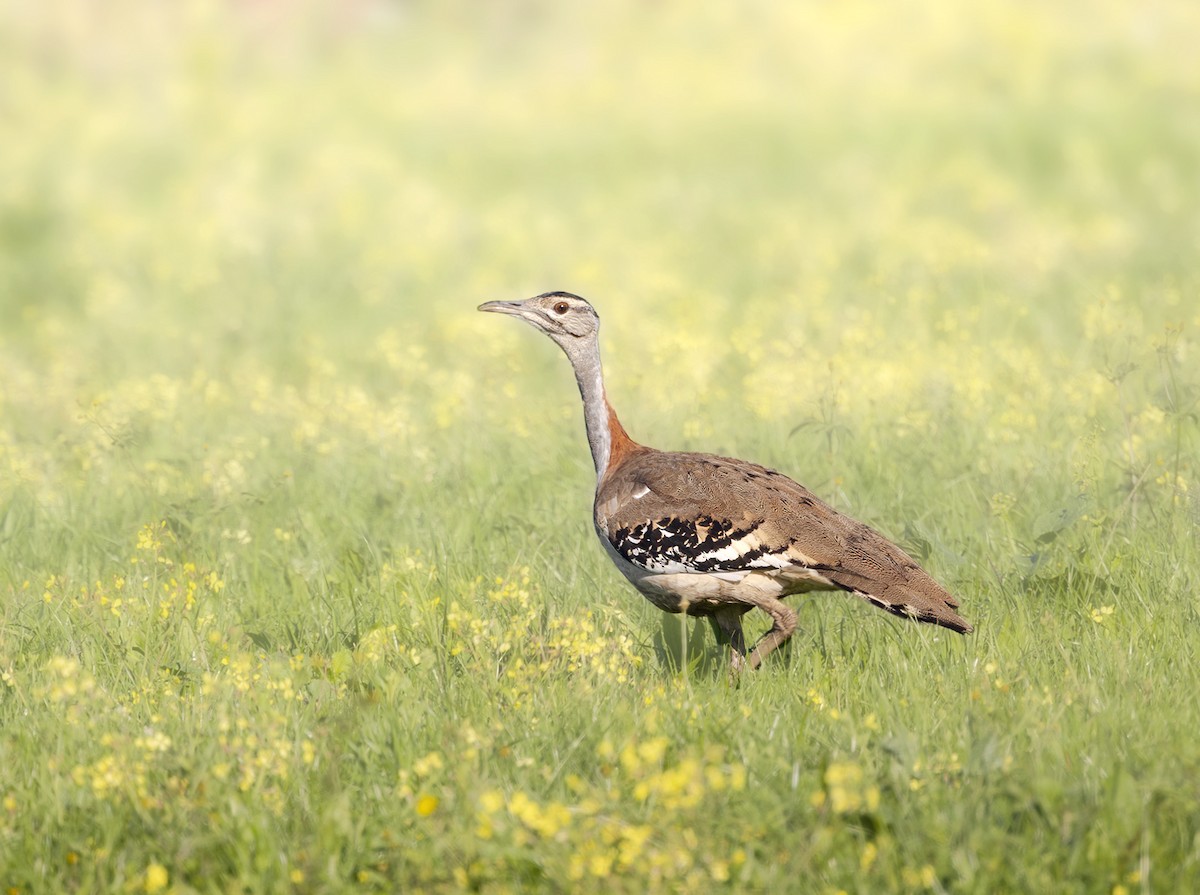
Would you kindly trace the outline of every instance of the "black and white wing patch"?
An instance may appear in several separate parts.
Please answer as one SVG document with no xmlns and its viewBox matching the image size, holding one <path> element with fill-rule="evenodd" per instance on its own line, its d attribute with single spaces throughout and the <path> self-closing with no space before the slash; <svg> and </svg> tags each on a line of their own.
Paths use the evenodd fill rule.
<svg viewBox="0 0 1200 895">
<path fill-rule="evenodd" d="M 758 522 L 736 524 L 707 515 L 694 518 L 669 517 L 643 521 L 608 531 L 608 538 L 614 549 L 630 563 L 652 572 L 663 573 L 698 573 L 780 569 L 792 564 L 795 560 L 785 554 L 773 552 L 757 538 Z"/>
</svg>

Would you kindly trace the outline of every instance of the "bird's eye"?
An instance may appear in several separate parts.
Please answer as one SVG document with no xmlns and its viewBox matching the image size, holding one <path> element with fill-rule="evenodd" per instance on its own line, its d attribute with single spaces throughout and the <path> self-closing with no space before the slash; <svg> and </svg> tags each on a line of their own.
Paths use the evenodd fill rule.
<svg viewBox="0 0 1200 895">
<path fill-rule="evenodd" d="M 569 309 L 569 304 L 564 301 L 560 301 L 553 306 L 553 310 L 556 314 L 561 315 L 565 314 Z"/>
</svg>

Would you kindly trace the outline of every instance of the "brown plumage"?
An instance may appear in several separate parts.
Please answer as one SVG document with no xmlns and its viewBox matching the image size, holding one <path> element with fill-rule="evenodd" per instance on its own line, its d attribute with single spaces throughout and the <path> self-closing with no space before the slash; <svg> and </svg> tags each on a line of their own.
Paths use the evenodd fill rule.
<svg viewBox="0 0 1200 895">
<path fill-rule="evenodd" d="M 729 642 L 735 670 L 745 661 L 753 668 L 793 634 L 797 616 L 780 598 L 812 590 L 843 590 L 902 617 L 940 625 L 965 634 L 972 626 L 956 612 L 958 603 L 905 552 L 871 528 L 835 510 L 798 483 L 776 471 L 749 462 L 699 453 L 657 451 L 631 440 L 604 395 L 598 345 L 599 320 L 593 308 L 580 297 L 556 291 L 521 302 L 489 302 L 480 309 L 516 315 L 550 335 L 571 360 L 583 399 L 588 435 L 597 470 L 594 521 L 598 536 L 619 570 L 649 599 L 662 610 L 709 617 L 720 638 Z M 757 607 L 772 618 L 772 628 L 747 653 L 740 616 Z"/>
</svg>

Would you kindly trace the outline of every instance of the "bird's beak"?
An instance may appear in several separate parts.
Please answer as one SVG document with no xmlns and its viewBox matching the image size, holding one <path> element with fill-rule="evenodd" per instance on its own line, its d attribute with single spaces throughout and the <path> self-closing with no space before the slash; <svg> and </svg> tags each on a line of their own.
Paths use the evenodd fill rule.
<svg viewBox="0 0 1200 895">
<path fill-rule="evenodd" d="M 493 312 L 516 316 L 523 316 L 523 302 L 519 301 L 490 301 L 479 305 L 478 310 L 484 312 Z"/>
</svg>

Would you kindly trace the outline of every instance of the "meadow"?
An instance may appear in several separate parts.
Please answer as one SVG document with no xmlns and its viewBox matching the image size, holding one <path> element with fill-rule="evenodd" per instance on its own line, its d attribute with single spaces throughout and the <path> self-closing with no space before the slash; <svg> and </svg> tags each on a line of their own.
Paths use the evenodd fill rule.
<svg viewBox="0 0 1200 895">
<path fill-rule="evenodd" d="M 244 3 L 0 4 L 0 794 L 0 893 L 393 892 L 1147 893 L 1200 891 L 1200 167 L 1200 9 L 1194 2 L 766 3 Z M 909 624 L 836 593 L 793 598 L 801 623 L 789 649 L 731 682 L 706 628 L 661 615 L 612 570 L 590 527 L 593 474 L 567 361 L 540 335 L 474 308 L 551 289 L 578 291 L 599 308 L 610 396 L 632 437 L 656 447 L 713 451 L 775 466 L 901 543 L 960 599 L 973 635 Z"/>
</svg>

